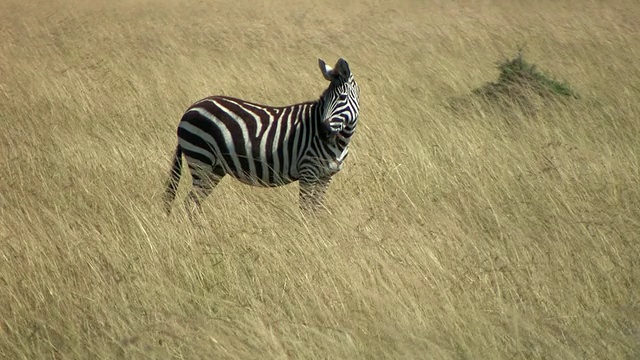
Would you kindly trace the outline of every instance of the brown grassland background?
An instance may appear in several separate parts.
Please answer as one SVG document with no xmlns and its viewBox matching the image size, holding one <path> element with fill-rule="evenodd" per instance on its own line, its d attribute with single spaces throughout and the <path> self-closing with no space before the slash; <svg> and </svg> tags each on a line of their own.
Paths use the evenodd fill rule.
<svg viewBox="0 0 640 360">
<path fill-rule="evenodd" d="M 630 359 L 640 357 L 640 8 L 635 0 L 589 1 L 372 1 L 216 0 L 27 1 L 0 1 L 0 347 L 0 358 L 197 358 L 232 359 L 318 358 L 333 359 L 395 358 L 462 359 Z M 200 225 L 190 224 L 181 205 L 191 180 L 185 172 L 172 216 L 164 216 L 161 202 L 180 115 L 194 101 L 211 94 L 223 94 L 280 106 L 317 98 L 327 85 L 316 65 L 319 57 L 332 64 L 341 56 L 348 60 L 362 91 L 360 124 L 343 171 L 335 179 L 326 198 L 326 211 L 307 219 L 297 209 L 297 184 L 275 189 L 253 188 L 226 177 L 206 201 Z M 445 104 L 498 77 L 496 62 L 513 55 L 523 43 L 525 58 L 556 78 L 565 79 L 582 97 L 572 101 L 538 104 L 535 113 L 476 100 L 455 111 Z"/>
</svg>

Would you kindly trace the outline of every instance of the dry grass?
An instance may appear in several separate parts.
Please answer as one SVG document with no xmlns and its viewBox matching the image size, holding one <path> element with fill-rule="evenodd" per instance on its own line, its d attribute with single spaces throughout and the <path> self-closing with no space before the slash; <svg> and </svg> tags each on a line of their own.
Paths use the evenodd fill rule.
<svg viewBox="0 0 640 360">
<path fill-rule="evenodd" d="M 640 10 L 635 0 L 603 1 L 355 2 L 253 1 L 76 1 L 59 2 L 5 0 L 0 5 L 0 224 L 0 357 L 11 359 L 68 358 L 325 358 L 630 359 L 640 357 L 640 62 Z M 331 63 L 341 56 L 348 60 L 362 90 L 361 124 L 349 159 L 330 189 L 327 204 L 331 211 L 307 220 L 297 210 L 296 185 L 275 189 L 250 188 L 227 177 L 205 203 L 206 216 L 201 227 L 193 227 L 179 210 L 167 219 L 162 212 L 161 196 L 175 142 L 175 128 L 183 110 L 196 99 L 218 93 L 279 105 L 316 98 L 326 85 L 315 63 L 319 56 Z M 542 106 L 530 116 L 512 109 L 475 104 L 455 113 L 444 104 L 497 77 L 494 62 L 510 55 L 525 41 L 527 59 L 553 75 L 566 80 L 582 95 L 578 101 Z M 180 196 L 188 189 L 183 179 Z"/>
</svg>

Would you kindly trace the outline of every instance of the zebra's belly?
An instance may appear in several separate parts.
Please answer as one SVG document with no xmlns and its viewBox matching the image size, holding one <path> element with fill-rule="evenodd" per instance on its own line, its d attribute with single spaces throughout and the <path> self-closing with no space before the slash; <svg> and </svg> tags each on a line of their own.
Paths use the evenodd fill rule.
<svg viewBox="0 0 640 360">
<path fill-rule="evenodd" d="M 273 182 L 265 182 L 261 179 L 257 178 L 241 177 L 236 174 L 231 174 L 235 179 L 247 185 L 259 187 L 276 187 L 286 185 L 296 180 L 286 179 L 281 181 Z"/>
<path fill-rule="evenodd" d="M 299 179 L 293 177 L 269 170 L 273 168 L 273 165 L 255 161 L 253 167 L 244 167 L 241 169 L 232 168 L 228 169 L 227 173 L 244 184 L 261 187 L 276 187 L 288 184 Z"/>
</svg>

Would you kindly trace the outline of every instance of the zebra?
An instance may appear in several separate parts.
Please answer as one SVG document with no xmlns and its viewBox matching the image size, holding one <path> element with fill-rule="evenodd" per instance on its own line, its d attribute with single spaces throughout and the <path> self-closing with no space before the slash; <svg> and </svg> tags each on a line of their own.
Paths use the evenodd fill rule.
<svg viewBox="0 0 640 360">
<path fill-rule="evenodd" d="M 275 187 L 299 181 L 299 208 L 306 213 L 313 212 L 322 206 L 324 196 L 333 176 L 341 170 L 349 151 L 348 146 L 356 128 L 359 112 L 359 88 L 347 62 L 341 57 L 333 67 L 318 59 L 320 69 L 325 79 L 331 83 L 318 100 L 283 106 L 268 106 L 228 96 L 209 96 L 194 103 L 184 113 L 177 127 L 178 142 L 175 151 L 165 194 L 165 210 L 168 215 L 180 181 L 183 154 L 192 175 L 192 188 L 187 199 L 192 205 L 187 208 L 190 216 L 194 206 L 201 212 L 201 203 L 227 173 L 245 184 L 264 187 Z"/>
</svg>

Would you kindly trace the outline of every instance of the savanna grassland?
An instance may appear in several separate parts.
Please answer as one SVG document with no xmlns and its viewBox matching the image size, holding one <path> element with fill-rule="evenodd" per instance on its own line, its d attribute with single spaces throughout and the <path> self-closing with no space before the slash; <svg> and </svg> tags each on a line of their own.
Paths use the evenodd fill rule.
<svg viewBox="0 0 640 360">
<path fill-rule="evenodd" d="M 175 358 L 242 359 L 318 358 L 329 359 L 631 359 L 640 357 L 640 9 L 635 0 L 589 1 L 264 1 L 78 1 L 0 1 L 0 350 L 1 359 Z M 176 140 L 175 128 L 185 107 L 205 96 L 219 93 L 277 106 L 316 99 L 327 85 L 316 64 L 319 57 L 332 64 L 340 57 L 347 59 L 361 89 L 360 124 L 343 171 L 335 177 L 327 195 L 325 211 L 307 219 L 297 208 L 297 184 L 274 189 L 253 188 L 226 177 L 204 204 L 204 216 L 193 226 L 181 206 L 191 179 L 186 172 L 171 216 L 163 213 L 162 194 Z M 476 99 L 454 108 L 448 103 L 497 78 L 496 62 L 513 55 L 522 45 L 526 59 L 553 76 L 567 81 L 581 97 L 562 101 L 532 101 L 536 111 Z"/>
</svg>

